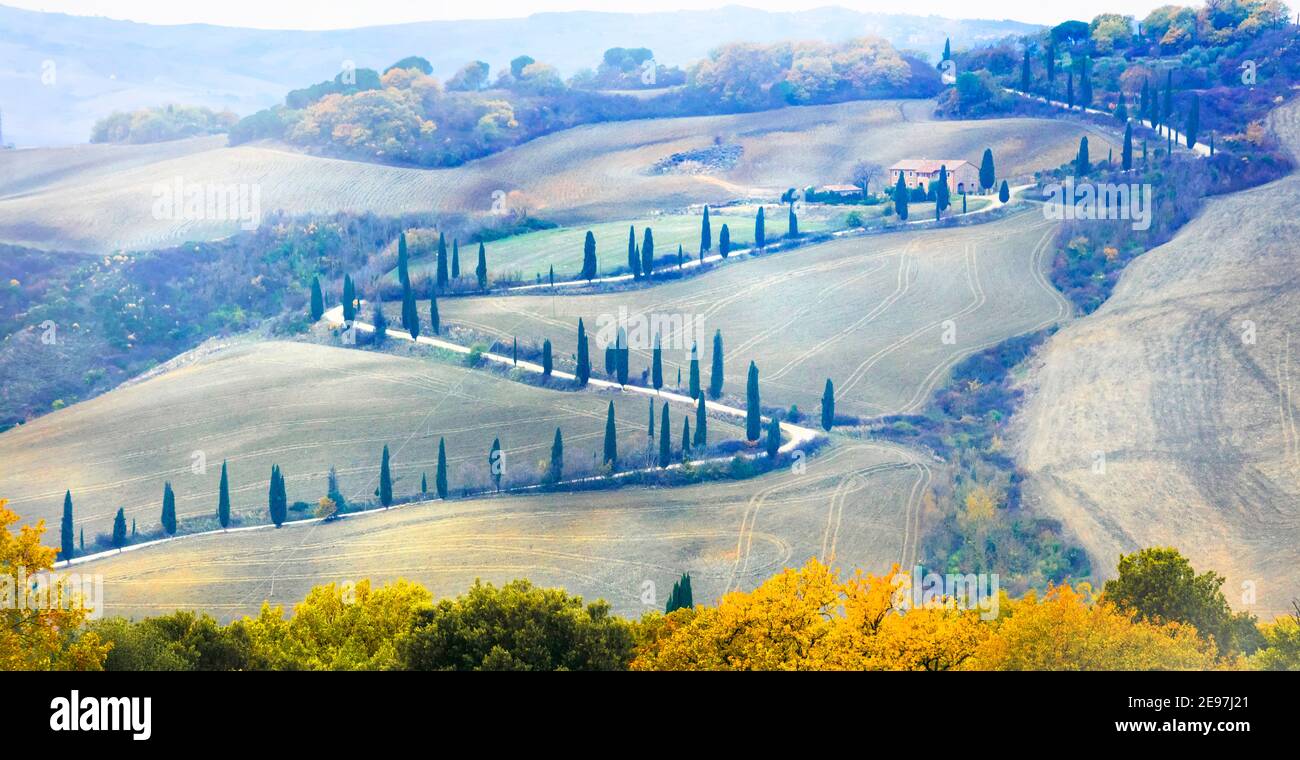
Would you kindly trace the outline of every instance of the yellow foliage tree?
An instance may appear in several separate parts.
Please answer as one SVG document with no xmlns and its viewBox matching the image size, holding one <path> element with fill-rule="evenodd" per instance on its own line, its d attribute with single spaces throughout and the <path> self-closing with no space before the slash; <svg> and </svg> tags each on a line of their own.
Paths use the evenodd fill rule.
<svg viewBox="0 0 1300 760">
<path fill-rule="evenodd" d="M 383 670 L 397 667 L 397 649 L 400 638 L 410 630 L 419 611 L 432 606 L 432 596 L 423 586 L 401 579 L 376 589 L 365 579 L 352 584 L 314 586 L 303 601 L 295 606 L 292 617 L 285 619 L 283 607 L 264 604 L 257 618 L 245 618 L 237 624 L 247 632 L 258 668 L 296 670 Z"/>
<path fill-rule="evenodd" d="M 54 578 L 41 595 L 34 594 L 30 581 L 33 576 L 51 571 L 57 551 L 40 543 L 45 530 L 43 520 L 33 526 L 22 525 L 16 535 L 8 529 L 19 521 L 19 516 L 7 508 L 7 500 L 0 500 L 0 670 L 99 670 L 110 647 L 91 632 L 77 637 L 78 630 L 91 611 L 72 592 L 64 580 Z M 50 600 L 63 602 L 49 605 Z"/>
<path fill-rule="evenodd" d="M 972 656 L 986 632 L 975 612 L 959 610 L 952 603 L 921 609 L 901 609 L 899 590 L 905 582 L 895 568 L 883 576 L 857 574 L 842 582 L 835 571 L 814 559 L 798 570 L 787 569 L 751 591 L 726 594 L 715 607 L 697 607 L 647 619 L 640 633 L 640 646 L 633 670 L 939 670 L 953 668 Z"/>
<path fill-rule="evenodd" d="M 1007 670 L 1149 670 L 1210 669 L 1225 664 L 1217 661 L 1213 645 L 1202 640 L 1194 627 L 1174 623 L 1159 625 L 1135 620 L 1103 600 L 1095 600 L 1090 586 L 1083 584 L 1077 590 L 1067 585 L 1053 587 L 1040 598 L 1032 591 L 1019 600 L 1001 599 L 999 619 L 993 625 L 995 632 L 965 666 L 976 669 Z"/>
</svg>

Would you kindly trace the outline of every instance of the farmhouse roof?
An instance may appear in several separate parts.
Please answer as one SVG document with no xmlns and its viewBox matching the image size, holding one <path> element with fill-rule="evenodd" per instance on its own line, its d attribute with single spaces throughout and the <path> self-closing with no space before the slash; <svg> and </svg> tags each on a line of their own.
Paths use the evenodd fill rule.
<svg viewBox="0 0 1300 760">
<path fill-rule="evenodd" d="M 949 172 L 953 171 L 963 164 L 974 166 L 964 159 L 942 159 L 938 160 L 924 159 L 903 159 L 889 167 L 889 171 L 912 171 L 929 174 L 937 173 L 941 166 L 946 166 Z"/>
</svg>

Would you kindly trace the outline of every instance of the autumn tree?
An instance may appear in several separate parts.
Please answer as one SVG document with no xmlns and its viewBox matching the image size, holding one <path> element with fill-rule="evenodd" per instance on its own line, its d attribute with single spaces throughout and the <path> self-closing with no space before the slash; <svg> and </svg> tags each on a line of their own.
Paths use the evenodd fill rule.
<svg viewBox="0 0 1300 760">
<path fill-rule="evenodd" d="M 11 598 L 7 604 L 0 604 L 0 671 L 33 670 L 99 670 L 110 647 L 94 632 L 81 633 L 82 627 L 93 611 L 64 578 L 55 575 L 48 586 L 39 588 L 26 584 L 14 584 L 10 596 L 22 595 L 22 599 Z M 30 578 L 51 571 L 58 551 L 41 543 L 45 530 L 43 520 L 34 526 L 22 525 L 16 533 L 9 530 L 20 521 L 19 515 L 8 509 L 6 500 L 0 499 L 0 572 L 13 579 L 22 567 Z M 38 594 L 68 600 L 69 604 L 55 605 L 41 602 Z"/>
</svg>

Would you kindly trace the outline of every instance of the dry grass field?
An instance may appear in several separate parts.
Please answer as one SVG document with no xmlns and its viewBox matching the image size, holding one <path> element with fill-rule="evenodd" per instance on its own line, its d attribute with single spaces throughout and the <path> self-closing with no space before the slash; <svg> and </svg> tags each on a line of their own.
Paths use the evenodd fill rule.
<svg viewBox="0 0 1300 760">
<path fill-rule="evenodd" d="M 444 299 L 440 305 L 443 322 L 506 341 L 549 338 L 562 356 L 576 351 L 576 326 L 580 316 L 591 331 L 597 372 L 603 370 L 603 346 L 596 345 L 596 330 L 625 311 L 630 319 L 681 317 L 677 324 L 704 325 L 699 334 L 702 372 L 707 385 L 713 332 L 720 328 L 724 338 L 726 392 L 743 399 L 746 369 L 751 359 L 758 364 L 764 403 L 816 413 L 826 377 L 836 382 L 838 412 L 861 415 L 918 411 L 954 363 L 965 356 L 1011 336 L 1038 329 L 1068 316 L 1069 306 L 1045 278 L 1045 255 L 1055 225 L 1033 209 L 993 223 L 960 228 L 844 238 L 779 254 L 729 263 L 705 275 L 648 288 L 589 295 L 540 295 Z M 666 379 L 689 369 L 689 340 L 670 330 L 663 335 Z M 649 366 L 651 353 L 648 345 L 633 345 L 632 374 Z"/>
<path fill-rule="evenodd" d="M 103 146 L 103 152 L 129 151 L 129 158 L 115 159 L 95 152 L 94 171 L 84 179 L 69 177 L 57 169 L 77 162 L 64 150 L 7 152 L 0 155 L 0 176 L 8 176 L 21 161 L 21 194 L 0 187 L 0 240 L 34 247 L 103 253 L 111 250 L 149 248 L 233 234 L 240 224 L 229 220 L 153 218 L 153 186 L 181 179 L 191 186 L 246 184 L 260 188 L 261 210 L 293 212 L 371 211 L 383 214 L 432 211 L 490 214 L 499 190 L 533 214 L 565 223 L 634 219 L 666 209 L 745 198 L 775 199 L 785 188 L 847 181 L 852 164 L 865 158 L 886 165 L 905 157 L 955 157 L 977 162 L 986 146 L 994 150 L 1000 174 L 1013 179 L 1072 159 L 1084 127 L 1062 121 L 1021 118 L 967 121 L 933 121 L 931 101 L 863 101 L 747 114 L 606 123 L 567 130 L 453 169 L 417 170 L 307 156 L 276 145 L 256 144 L 189 152 L 189 145 L 156 146 L 158 160 L 142 164 L 137 146 Z M 674 153 L 709 147 L 716 139 L 742 146 L 744 152 L 734 167 L 711 174 L 653 174 L 650 167 Z M 1107 147 L 1103 136 L 1092 134 L 1094 152 L 1101 155 Z"/>
<path fill-rule="evenodd" d="M 223 619 L 256 613 L 263 600 L 290 606 L 316 584 L 368 578 L 378 581 L 406 578 L 422 582 L 437 595 L 460 594 L 477 578 L 499 583 L 523 576 L 542 586 L 562 586 L 587 598 L 606 598 L 617 613 L 632 616 L 663 608 L 669 588 L 682 572 L 690 572 L 697 603 L 712 602 L 728 589 L 751 588 L 783 566 L 797 565 L 814 556 L 880 572 L 896 561 L 909 565 L 914 557 L 921 496 L 931 476 L 928 466 L 903 449 L 877 444 L 848 444 L 810 457 L 802 474 L 782 469 L 753 480 L 720 482 L 670 489 L 626 489 L 613 493 L 518 496 L 414 504 L 386 512 L 352 516 L 336 522 L 200 537 L 129 552 L 77 567 L 84 572 L 103 573 L 106 613 L 141 616 L 184 608 L 201 609 Z M 642 601 L 647 580 L 656 586 L 648 605 Z"/>
<path fill-rule="evenodd" d="M 1300 301 L 1295 243 L 1300 231 L 1293 208 L 1300 195 L 1300 177 L 1292 176 L 1263 187 L 1212 200 L 1171 242 L 1142 256 L 1127 268 L 1111 299 L 1093 314 L 1062 330 L 1048 343 L 1030 382 L 1031 396 L 1017 421 L 1019 458 L 1029 472 L 1028 498 L 1067 522 L 1104 569 L 1113 568 L 1116 554 L 1154 545 L 1173 545 L 1189 557 L 1198 569 L 1213 569 L 1227 576 L 1225 590 L 1230 604 L 1268 618 L 1288 612 L 1300 581 L 1294 553 L 1300 522 L 1300 434 L 1296 419 L 1300 395 Z M 1294 103 L 1274 117 L 1293 153 L 1300 147 L 1300 111 Z M 1257 601 L 1248 603 L 1242 583 L 1253 583 Z"/>
<path fill-rule="evenodd" d="M 422 472 L 433 486 L 439 436 L 447 439 L 451 487 L 486 484 L 487 456 L 494 437 L 501 437 L 508 484 L 513 473 L 536 474 L 540 462 L 547 460 L 556 426 L 563 430 L 567 468 L 590 466 L 600 456 L 608 401 L 614 399 L 623 454 L 644 446 L 648 412 L 646 400 L 608 393 L 547 390 L 447 364 L 365 351 L 299 343 L 246 343 L 201 356 L 143 381 L 43 417 L 0 435 L 0 493 L 25 520 L 46 519 L 48 543 L 56 545 L 64 489 L 72 489 L 77 525 L 86 527 L 87 549 L 96 532 L 108 532 L 119 506 L 145 530 L 158 524 L 164 480 L 174 483 L 179 517 L 215 514 L 220 465 L 229 460 L 233 511 L 252 510 L 264 518 L 269 472 L 278 463 L 286 474 L 288 498 L 314 504 L 325 492 L 328 467 L 336 466 L 345 498 L 374 499 L 382 447 L 389 444 L 397 497 L 418 494 Z M 726 419 L 710 418 L 711 443 L 743 434 Z M 203 453 L 206 471 L 192 472 L 195 451 Z M 680 428 L 683 410 L 672 409 L 675 430 Z"/>
<path fill-rule="evenodd" d="M 641 245 L 646 226 L 652 229 L 657 265 L 664 268 L 675 262 L 679 244 L 688 259 L 698 257 L 703 210 L 685 212 L 621 221 L 535 231 L 487 243 L 486 250 L 490 274 L 495 277 L 510 271 L 531 282 L 539 275 L 544 281 L 550 268 L 554 265 L 557 281 L 574 277 L 581 270 L 586 232 L 591 231 L 596 241 L 598 266 L 601 275 L 627 269 L 627 242 L 629 225 L 635 228 L 637 245 Z M 713 251 L 718 251 L 718 237 L 723 224 L 728 225 L 733 248 L 748 247 L 752 242 L 757 206 L 747 206 L 710 211 Z M 799 212 L 799 230 L 804 233 L 822 232 L 844 228 L 847 213 L 856 207 L 818 205 Z M 775 241 L 783 235 L 788 225 L 786 207 L 779 205 L 766 206 L 765 214 L 773 221 L 765 227 L 770 240 Z M 433 277 L 436 260 L 427 256 L 411 260 L 410 271 L 415 279 Z M 472 279 L 478 247 L 468 243 L 461 251 L 461 276 Z M 385 275 L 388 282 L 397 283 L 396 269 Z"/>
</svg>

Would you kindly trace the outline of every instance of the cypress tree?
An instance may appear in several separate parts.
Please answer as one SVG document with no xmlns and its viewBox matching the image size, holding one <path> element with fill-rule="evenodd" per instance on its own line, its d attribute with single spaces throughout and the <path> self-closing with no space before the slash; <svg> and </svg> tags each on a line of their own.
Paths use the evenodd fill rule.
<svg viewBox="0 0 1300 760">
<path fill-rule="evenodd" d="M 799 235 L 797 215 L 795 213 L 792 200 L 789 208 L 788 217 L 788 228 L 787 237 L 791 239 L 797 238 Z"/>
<path fill-rule="evenodd" d="M 552 345 L 549 339 L 545 339 L 543 346 L 543 355 L 542 359 L 543 371 L 543 379 L 549 379 L 551 375 L 553 366 L 552 361 Z"/>
<path fill-rule="evenodd" d="M 684 251 L 682 246 L 679 242 L 679 245 L 677 255 L 677 261 L 679 270 L 683 268 L 684 264 Z"/>
<path fill-rule="evenodd" d="M 701 227 L 700 252 L 703 253 L 711 250 L 712 246 L 712 238 L 708 205 L 706 204 L 704 209 Z"/>
<path fill-rule="evenodd" d="M 755 221 L 754 244 L 756 248 L 761 248 L 765 247 L 765 227 L 764 210 L 761 205 L 757 211 Z"/>
<path fill-rule="evenodd" d="M 355 286 L 350 276 L 345 273 L 343 287 L 343 311 L 344 321 L 348 323 L 354 321 L 356 313 L 356 305 Z"/>
<path fill-rule="evenodd" d="M 1004 203 L 1008 202 L 1010 197 L 1009 188 L 1007 181 L 1003 179 L 999 191 L 999 198 L 1000 202 Z"/>
<path fill-rule="evenodd" d="M 403 302 L 403 312 L 407 330 L 413 340 L 417 339 L 420 333 L 420 323 L 416 301 L 413 292 L 409 288 Z"/>
<path fill-rule="evenodd" d="M 951 56 L 950 39 L 946 37 L 943 53 L 942 61 L 951 60 Z"/>
<path fill-rule="evenodd" d="M 548 481 L 551 483 L 556 483 L 562 480 L 563 474 L 563 442 L 561 430 L 557 427 L 552 445 L 548 473 Z"/>
<path fill-rule="evenodd" d="M 1121 157 L 1122 168 L 1125 172 L 1132 170 L 1133 156 L 1132 133 L 1132 125 L 1131 122 L 1126 125 Z"/>
<path fill-rule="evenodd" d="M 1067 74 L 1067 109 L 1073 109 L 1074 105 L 1074 94 L 1073 71 L 1069 71 Z"/>
<path fill-rule="evenodd" d="M 1082 62 L 1080 77 L 1080 105 L 1081 109 L 1086 109 L 1091 106 L 1093 98 L 1090 67 L 1090 59 L 1086 56 Z"/>
<path fill-rule="evenodd" d="M 1128 123 L 1128 108 L 1125 101 L 1125 95 L 1122 89 L 1118 93 L 1115 111 L 1115 117 L 1118 122 L 1123 123 Z"/>
<path fill-rule="evenodd" d="M 112 543 L 114 547 L 120 549 L 126 545 L 127 539 L 127 531 L 123 508 L 119 508 L 114 519 L 112 534 Z"/>
<path fill-rule="evenodd" d="M 612 378 L 616 377 L 617 369 L 617 353 L 616 344 L 607 344 L 605 350 L 605 372 L 608 377 Z"/>
<path fill-rule="evenodd" d="M 769 419 L 767 426 L 766 444 L 765 446 L 767 457 L 774 459 L 778 457 L 781 439 L 780 425 L 777 418 L 774 416 Z"/>
<path fill-rule="evenodd" d="M 554 272 L 554 267 L 552 264 L 549 268 L 549 275 L 548 273 L 549 284 L 551 288 L 554 288 L 555 281 Z"/>
<path fill-rule="evenodd" d="M 689 461 L 691 453 L 691 439 L 690 418 L 688 414 L 683 420 L 682 445 L 682 461 Z"/>
<path fill-rule="evenodd" d="M 1144 79 L 1141 92 L 1139 104 L 1139 118 L 1150 122 L 1154 128 L 1154 119 L 1152 115 L 1149 80 Z"/>
<path fill-rule="evenodd" d="M 758 440 L 761 432 L 761 415 L 758 376 L 758 370 L 755 363 L 751 361 L 748 372 L 746 398 L 746 430 L 747 440 L 753 442 Z"/>
<path fill-rule="evenodd" d="M 405 291 L 410 288 L 408 249 L 406 236 L 404 231 L 399 233 L 398 245 L 397 268 L 399 281 Z"/>
<path fill-rule="evenodd" d="M 512 365 L 517 367 L 518 359 L 518 353 L 517 336 L 512 338 Z"/>
<path fill-rule="evenodd" d="M 385 445 L 382 452 L 381 467 L 379 481 L 379 498 L 381 505 L 386 508 L 390 506 L 393 500 L 389 450 L 387 445 Z"/>
<path fill-rule="evenodd" d="M 653 399 L 648 399 L 648 425 L 647 429 L 648 441 L 652 442 L 655 438 L 656 423 L 655 422 L 655 407 Z"/>
<path fill-rule="evenodd" d="M 707 447 L 707 422 L 706 403 L 704 398 L 701 394 L 697 401 L 696 414 L 696 424 L 694 436 L 694 446 L 702 451 Z"/>
<path fill-rule="evenodd" d="M 136 519 L 132 517 L 131 526 L 131 530 L 130 534 L 133 540 L 138 534 L 137 531 L 137 526 Z"/>
<path fill-rule="evenodd" d="M 268 493 L 268 504 L 269 512 L 272 522 L 278 529 L 286 519 L 288 506 L 286 489 L 282 472 L 278 465 L 273 465 Z"/>
<path fill-rule="evenodd" d="M 382 306 L 382 299 L 377 296 L 373 309 L 373 337 L 375 345 L 381 345 L 386 341 L 387 335 L 387 320 L 384 314 Z"/>
<path fill-rule="evenodd" d="M 1032 80 L 1031 75 L 1030 55 L 1028 45 L 1026 45 L 1023 55 L 1021 74 L 1021 91 L 1026 93 L 1030 92 Z"/>
<path fill-rule="evenodd" d="M 496 491 L 500 493 L 500 485 L 504 467 L 503 455 L 501 449 L 499 438 L 494 438 L 492 446 L 490 450 L 488 459 L 489 465 L 489 473 Z"/>
<path fill-rule="evenodd" d="M 1046 49 L 1044 55 L 1047 79 L 1047 92 L 1050 99 L 1054 85 L 1054 79 L 1056 71 L 1056 52 L 1055 43 L 1051 42 Z"/>
<path fill-rule="evenodd" d="M 475 271 L 479 290 L 487 290 L 488 286 L 488 274 L 484 244 L 480 242 L 478 253 L 478 258 Z"/>
<path fill-rule="evenodd" d="M 656 334 L 654 341 L 652 352 L 652 385 L 657 392 L 662 388 L 663 384 L 662 353 L 660 334 Z"/>
<path fill-rule="evenodd" d="M 318 276 L 313 276 L 311 285 L 310 304 L 310 311 L 313 322 L 319 321 L 323 316 L 324 310 L 324 300 Z"/>
<path fill-rule="evenodd" d="M 722 258 L 726 259 L 730 253 L 731 245 L 730 234 L 728 225 L 724 223 L 721 228 L 719 238 L 719 251 Z"/>
<path fill-rule="evenodd" d="M 449 284 L 448 274 L 447 248 L 445 241 L 445 234 L 440 231 L 438 244 L 436 266 L 436 289 L 442 292 Z"/>
<path fill-rule="evenodd" d="M 448 492 L 448 484 L 447 461 L 445 449 L 445 438 L 440 437 L 436 470 L 435 475 L 435 488 L 440 499 L 446 500 Z"/>
<path fill-rule="evenodd" d="M 228 528 L 230 523 L 230 499 L 227 463 L 223 460 L 219 485 L 219 493 L 218 516 L 219 523 L 223 529 Z"/>
<path fill-rule="evenodd" d="M 713 348 L 710 383 L 708 391 L 710 397 L 715 399 L 720 396 L 724 385 L 723 348 L 722 336 L 719 329 L 715 331 L 715 335 L 713 339 Z"/>
<path fill-rule="evenodd" d="M 835 411 L 835 400 L 834 389 L 832 381 L 828 378 L 825 385 L 821 403 L 821 422 L 822 426 L 825 430 L 830 431 L 834 425 Z"/>
<path fill-rule="evenodd" d="M 989 191 L 995 186 L 996 178 L 994 160 L 991 148 L 986 148 L 983 155 L 979 172 L 979 178 L 980 186 L 982 191 Z"/>
<path fill-rule="evenodd" d="M 428 493 L 427 482 L 427 473 L 422 472 L 421 479 L 421 494 L 423 495 Z"/>
<path fill-rule="evenodd" d="M 165 482 L 164 487 L 162 510 L 160 522 L 167 535 L 175 535 L 177 528 L 177 519 L 175 509 L 175 496 L 170 482 Z"/>
<path fill-rule="evenodd" d="M 616 339 L 617 345 L 616 355 L 617 369 L 617 380 L 621 387 L 628 384 L 629 370 L 629 361 L 630 351 L 625 330 L 620 327 L 618 331 Z"/>
<path fill-rule="evenodd" d="M 1172 124 L 1173 110 L 1172 79 L 1172 69 L 1167 71 L 1166 85 L 1163 100 L 1161 120 L 1167 131 Z"/>
<path fill-rule="evenodd" d="M 944 210 L 948 208 L 950 204 L 950 191 L 948 185 L 948 177 L 946 169 L 946 165 L 941 165 L 939 176 L 934 188 L 936 208 L 936 219 L 938 219 Z"/>
<path fill-rule="evenodd" d="M 85 550 L 84 535 L 84 527 L 79 529 L 79 552 L 80 550 L 83 554 Z"/>
<path fill-rule="evenodd" d="M 578 387 L 584 387 L 588 384 L 590 376 L 590 364 L 588 340 L 586 335 L 583 321 L 580 317 L 578 325 L 577 350 L 575 377 Z"/>
<path fill-rule="evenodd" d="M 903 172 L 900 171 L 895 187 L 893 196 L 895 211 L 901 221 L 907 221 L 908 215 L 909 191 L 905 183 Z"/>
<path fill-rule="evenodd" d="M 640 255 L 636 245 L 634 226 L 629 226 L 628 249 L 628 267 L 635 279 L 641 279 L 641 266 Z"/>
<path fill-rule="evenodd" d="M 691 583 L 691 578 L 688 572 L 682 575 L 681 586 L 681 591 L 679 600 L 683 607 L 688 609 L 693 608 L 693 593 Z"/>
<path fill-rule="evenodd" d="M 62 561 L 72 559 L 75 550 L 74 541 L 73 508 L 70 490 L 66 490 L 64 499 L 60 533 Z"/>
<path fill-rule="evenodd" d="M 1185 131 L 1185 135 L 1188 149 L 1191 150 L 1196 144 L 1199 131 L 1199 95 L 1193 94 L 1190 102 Z"/>
<path fill-rule="evenodd" d="M 670 462 L 671 456 L 671 434 L 668 404 L 664 403 L 662 408 L 659 443 L 659 458 L 658 463 L 660 468 L 666 468 Z"/>
<path fill-rule="evenodd" d="M 434 335 L 440 334 L 440 318 L 436 292 L 432 292 L 430 296 L 430 305 L 429 309 L 430 315 L 431 328 Z"/>
<path fill-rule="evenodd" d="M 581 271 L 579 275 L 579 279 L 591 280 L 595 278 L 597 273 L 596 242 L 592 232 L 588 230 L 584 239 L 583 262 Z"/>
<path fill-rule="evenodd" d="M 701 393 L 700 380 L 700 370 L 697 346 L 694 342 L 692 345 L 689 369 L 689 391 L 691 398 L 695 399 L 700 397 Z"/>
<path fill-rule="evenodd" d="M 603 463 L 609 466 L 611 472 L 617 470 L 617 436 L 614 405 L 611 399 L 608 406 L 607 417 L 604 440 Z"/>
<path fill-rule="evenodd" d="M 651 278 L 653 273 L 654 265 L 654 241 L 652 229 L 648 227 L 644 230 L 642 246 L 641 245 L 642 270 L 643 276 L 647 278 Z"/>
<path fill-rule="evenodd" d="M 1088 138 L 1085 136 L 1081 138 L 1078 153 L 1076 160 L 1076 176 L 1080 177 L 1084 177 L 1089 174 L 1091 167 L 1089 159 Z"/>
<path fill-rule="evenodd" d="M 459 259 L 459 252 L 458 239 L 454 239 L 453 242 L 451 264 L 451 280 L 455 281 L 459 279 L 461 275 L 461 271 Z"/>
</svg>

